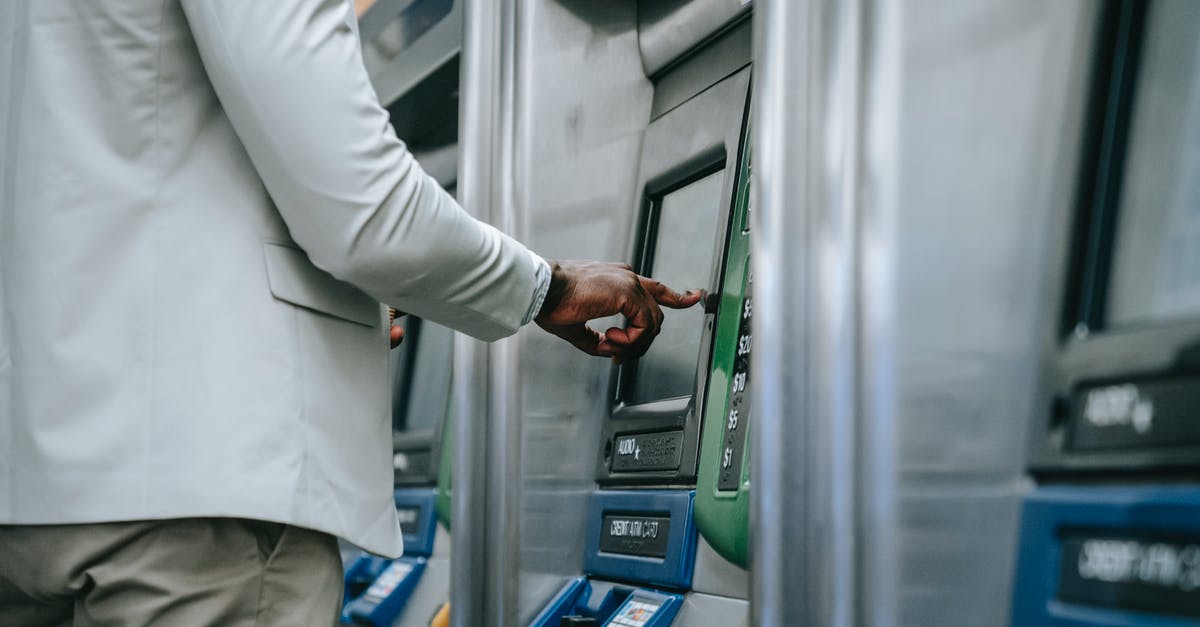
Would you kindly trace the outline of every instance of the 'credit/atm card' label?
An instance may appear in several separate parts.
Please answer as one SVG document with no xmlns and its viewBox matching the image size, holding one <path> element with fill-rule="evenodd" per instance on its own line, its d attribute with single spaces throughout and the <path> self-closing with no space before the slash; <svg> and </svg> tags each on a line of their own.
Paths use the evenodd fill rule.
<svg viewBox="0 0 1200 627">
<path fill-rule="evenodd" d="M 662 558 L 667 555 L 670 524 L 670 516 L 650 516 L 606 514 L 603 520 L 599 548 L 603 552 L 649 557 Z"/>
<path fill-rule="evenodd" d="M 1162 614 L 1171 614 L 1195 617 L 1200 616 L 1200 538 L 1155 538 L 1112 535 L 1101 533 L 1076 532 L 1064 536 L 1058 595 L 1063 601 Z"/>
<path fill-rule="evenodd" d="M 406 535 L 416 534 L 419 529 L 420 517 L 423 509 L 419 506 L 397 506 L 397 514 L 402 533 Z"/>
<path fill-rule="evenodd" d="M 659 470 L 676 470 L 679 466 L 681 461 L 683 433 L 680 429 L 676 431 L 620 435 L 615 438 L 615 448 L 612 464 L 612 472 L 629 472 Z"/>
<path fill-rule="evenodd" d="M 656 614 L 661 607 L 660 603 L 644 600 L 639 597 L 635 597 L 623 605 L 620 613 L 610 621 L 609 625 L 624 627 L 645 627 Z"/>
</svg>

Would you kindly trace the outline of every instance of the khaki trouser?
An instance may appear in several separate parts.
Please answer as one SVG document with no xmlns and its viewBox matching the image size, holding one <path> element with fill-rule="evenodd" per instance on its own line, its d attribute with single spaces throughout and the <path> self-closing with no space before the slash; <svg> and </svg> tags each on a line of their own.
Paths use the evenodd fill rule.
<svg viewBox="0 0 1200 627">
<path fill-rule="evenodd" d="M 37 526 L 0 526 L 0 627 L 81 626 L 192 626 L 333 626 L 341 607 L 342 568 L 336 540 L 327 534 L 281 524 L 226 518 L 212 518 L 77 525 Z"/>
</svg>

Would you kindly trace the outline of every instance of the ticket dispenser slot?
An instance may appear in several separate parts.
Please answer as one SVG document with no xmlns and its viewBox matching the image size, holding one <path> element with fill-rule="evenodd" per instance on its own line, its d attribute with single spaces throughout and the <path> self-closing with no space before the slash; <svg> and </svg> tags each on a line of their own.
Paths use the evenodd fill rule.
<svg viewBox="0 0 1200 627">
<path fill-rule="evenodd" d="M 690 587 L 693 573 L 697 535 L 693 520 L 694 491 L 600 491 L 593 494 L 589 505 L 584 572 L 588 575 L 569 581 L 532 623 L 530 627 L 556 627 L 571 617 L 596 619 L 596 624 L 629 627 L 669 625 L 683 603 L 682 591 Z"/>
</svg>

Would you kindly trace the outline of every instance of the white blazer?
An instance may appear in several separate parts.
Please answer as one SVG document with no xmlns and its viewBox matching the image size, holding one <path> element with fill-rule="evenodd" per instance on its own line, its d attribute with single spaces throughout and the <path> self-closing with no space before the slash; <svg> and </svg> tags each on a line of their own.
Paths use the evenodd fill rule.
<svg viewBox="0 0 1200 627">
<path fill-rule="evenodd" d="M 393 504 L 387 334 L 382 301 L 489 341 L 515 332 L 529 317 L 539 285 L 538 260 L 521 245 L 469 216 L 422 170 L 396 136 L 369 83 L 347 0 L 3 0 L 0 4 L 0 523 L 35 524 L 229 516 L 279 521 L 337 534 L 379 554 L 398 555 L 403 547 Z"/>
</svg>

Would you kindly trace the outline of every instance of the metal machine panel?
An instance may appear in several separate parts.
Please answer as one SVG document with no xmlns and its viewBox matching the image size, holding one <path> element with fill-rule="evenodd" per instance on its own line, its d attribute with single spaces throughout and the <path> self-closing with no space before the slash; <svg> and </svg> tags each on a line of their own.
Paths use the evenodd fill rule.
<svg viewBox="0 0 1200 627">
<path fill-rule="evenodd" d="M 709 293 L 718 293 L 728 218 L 737 179 L 736 167 L 729 167 L 729 156 L 737 154 L 749 81 L 749 69 L 745 69 L 708 89 L 649 125 L 644 136 L 639 179 L 644 195 L 632 256 L 641 274 L 653 274 L 668 283 L 683 280 L 702 280 Z M 615 406 L 604 426 L 597 471 L 600 484 L 690 484 L 695 478 L 701 418 L 715 315 L 707 306 L 704 311 L 667 312 L 665 333 L 643 358 L 616 368 Z M 695 228 L 695 234 L 684 237 L 684 228 Z"/>
<path fill-rule="evenodd" d="M 674 589 L 685 589 L 691 586 L 697 537 L 693 519 L 694 491 L 597 491 L 592 497 L 588 511 L 584 571 L 594 576 Z"/>
<path fill-rule="evenodd" d="M 653 77 L 665 70 L 691 50 L 701 47 L 717 36 L 749 11 L 751 0 L 654 0 L 638 2 L 639 47 L 646 76 Z"/>
<path fill-rule="evenodd" d="M 751 424 L 750 371 L 753 338 L 751 326 L 753 313 L 752 276 L 750 261 L 750 144 L 744 137 L 736 168 L 738 178 L 724 255 L 725 266 L 719 292 L 707 398 L 704 404 L 703 432 L 698 474 L 696 515 L 699 531 L 722 556 L 743 568 L 748 566 L 749 485 L 749 432 Z"/>
<path fill-rule="evenodd" d="M 453 331 L 440 325 L 409 316 L 401 322 L 406 334 L 402 346 L 392 352 L 394 482 L 402 486 L 427 486 L 437 484 L 446 418 L 449 411 Z"/>
<path fill-rule="evenodd" d="M 1093 5 L 1083 2 L 921 0 L 901 3 L 833 2 L 764 2 L 755 15 L 755 304 L 756 344 L 752 527 L 754 542 L 752 600 L 756 624 L 996 627 L 1007 623 L 1019 499 L 1026 487 L 1021 452 L 1032 418 L 1054 284 L 1045 274 L 1065 225 L 1077 161 L 1079 88 L 1084 84 Z M 988 542 L 978 542 L 981 520 L 986 522 Z M 937 561 L 922 549 L 939 550 Z"/>
<path fill-rule="evenodd" d="M 394 496 L 404 541 L 404 554 L 412 556 L 428 556 L 432 554 L 437 525 L 435 511 L 435 503 L 436 491 L 431 488 L 408 488 L 395 490 Z"/>
<path fill-rule="evenodd" d="M 1200 189 L 1195 182 L 1200 171 L 1200 154 L 1190 140 L 1200 133 L 1200 4 L 1178 0 L 1133 1 L 1113 0 L 1106 3 L 1096 30 L 1082 167 L 1076 194 L 1073 238 L 1064 242 L 1067 253 L 1055 269 L 1065 289 L 1060 301 L 1061 330 L 1053 345 L 1045 392 L 1037 399 L 1041 415 L 1031 435 L 1031 468 L 1036 475 L 1046 478 L 1085 472 L 1094 475 L 1130 472 L 1196 476 L 1200 469 L 1200 423 L 1192 409 L 1200 399 L 1200 272 Z"/>
<path fill-rule="evenodd" d="M 634 222 L 641 193 L 636 173 L 643 132 L 650 118 L 652 84 L 643 74 L 637 43 L 636 4 L 543 0 L 520 1 L 521 52 L 518 56 L 516 97 L 523 107 L 514 118 L 517 130 L 514 206 L 519 209 L 517 236 L 546 258 L 627 260 L 630 248 L 629 225 Z M 611 365 L 607 361 L 588 358 L 557 338 L 537 331 L 520 334 L 520 465 L 519 528 L 509 528 L 500 535 L 506 543 L 517 537 L 520 551 L 516 624 L 528 622 L 569 577 L 582 573 L 587 506 L 595 485 L 597 442 L 610 406 Z M 489 518 L 489 526 L 504 522 Z"/>
<path fill-rule="evenodd" d="M 460 54 L 463 37 L 463 0 L 378 0 L 359 18 L 359 31 L 363 46 L 364 61 L 381 102 L 391 103 Z"/>
<path fill-rule="evenodd" d="M 724 627 L 749 627 L 749 602 L 743 598 L 733 598 L 717 595 L 693 593 L 685 596 L 682 604 L 673 624 L 682 626 L 697 625 L 708 625 Z"/>
<path fill-rule="evenodd" d="M 691 591 L 696 594 L 704 594 L 733 599 L 745 600 L 749 599 L 750 573 L 742 567 L 735 565 L 716 552 L 702 534 L 697 542 L 695 562 Z"/>
<path fill-rule="evenodd" d="M 1079 627 L 1100 625 L 1108 627 L 1194 627 L 1200 624 L 1200 486 L 1074 486 L 1042 488 L 1025 499 L 1018 568 L 1016 572 L 1012 624 L 1024 627 Z"/>
<path fill-rule="evenodd" d="M 750 19 L 744 19 L 737 22 L 708 45 L 695 51 L 670 69 L 654 78 L 655 88 L 651 114 L 653 120 L 657 118 L 694 96 L 701 90 L 721 80 L 750 64 L 752 53 L 752 31 Z"/>
</svg>

